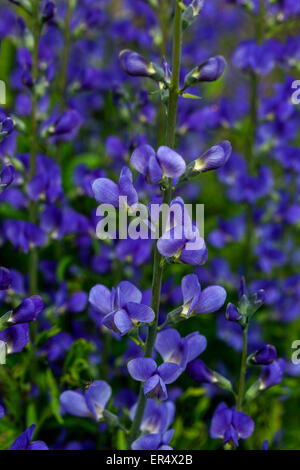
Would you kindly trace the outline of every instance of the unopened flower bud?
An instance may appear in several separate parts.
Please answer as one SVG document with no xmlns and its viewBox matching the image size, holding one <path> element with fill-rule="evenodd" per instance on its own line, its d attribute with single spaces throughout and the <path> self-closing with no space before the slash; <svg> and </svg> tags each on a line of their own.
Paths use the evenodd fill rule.
<svg viewBox="0 0 300 470">
<path fill-rule="evenodd" d="M 277 354 L 276 350 L 274 346 L 267 344 L 269 345 L 265 345 L 255 353 L 251 356 L 250 361 L 251 363 L 259 365 L 269 365 L 273 363 L 276 359 L 277 358 Z"/>
<path fill-rule="evenodd" d="M 125 73 L 132 76 L 143 77 L 147 77 L 156 80 L 164 81 L 164 73 L 162 69 L 153 63 L 148 61 L 142 56 L 138 53 L 130 50 L 124 50 L 120 52 L 119 57 L 121 67 Z"/>
<path fill-rule="evenodd" d="M 238 322 L 242 317 L 242 315 L 240 311 L 236 308 L 234 304 L 230 303 L 227 305 L 226 314 L 226 319 L 229 321 Z"/>
<path fill-rule="evenodd" d="M 184 85 L 185 88 L 192 86 L 200 82 L 210 82 L 218 80 L 224 72 L 226 65 L 225 59 L 221 56 L 216 56 L 208 59 L 198 66 L 196 67 L 187 74 L 185 78 Z"/>
</svg>

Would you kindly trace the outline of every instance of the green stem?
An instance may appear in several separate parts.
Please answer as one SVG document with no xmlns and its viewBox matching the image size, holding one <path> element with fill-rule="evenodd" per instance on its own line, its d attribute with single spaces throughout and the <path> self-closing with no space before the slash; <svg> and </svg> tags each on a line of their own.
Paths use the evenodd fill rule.
<svg viewBox="0 0 300 470">
<path fill-rule="evenodd" d="M 40 3 L 39 0 L 35 0 L 33 8 L 33 35 L 34 41 L 33 56 L 32 75 L 34 83 L 32 91 L 31 127 L 30 144 L 29 181 L 35 176 L 36 170 L 37 146 L 37 102 L 36 85 L 38 77 L 38 64 L 39 42 L 40 33 L 39 16 L 39 7 Z M 36 248 L 32 247 L 29 253 L 29 281 L 30 286 L 29 288 L 31 296 L 37 292 L 38 284 L 38 254 Z M 35 224 L 37 219 L 37 207 L 35 201 L 30 201 L 29 206 L 29 221 Z"/>
<path fill-rule="evenodd" d="M 181 55 L 181 10 L 178 4 L 177 0 L 175 0 L 175 14 L 174 25 L 173 48 L 173 58 L 172 63 L 173 65 L 172 78 L 170 86 L 170 91 L 167 120 L 166 144 L 170 147 L 174 147 L 175 143 L 176 121 L 177 115 L 177 105 L 179 94 L 179 78 Z M 152 289 L 151 306 L 155 314 L 155 319 L 149 327 L 144 352 L 144 357 L 152 357 L 155 342 L 158 329 L 158 322 L 163 269 L 162 256 L 159 252 L 156 245 L 154 253 L 154 261 L 153 272 Z M 144 394 L 144 387 L 141 383 L 136 411 L 132 424 L 128 439 L 128 449 L 131 445 L 138 436 L 141 423 L 143 418 L 146 402 L 146 398 Z M 170 204 L 172 195 L 172 187 L 171 180 L 169 180 L 167 189 L 165 190 L 163 200 L 164 203 Z"/>
<path fill-rule="evenodd" d="M 242 355 L 240 372 L 239 385 L 238 394 L 236 402 L 236 409 L 241 412 L 243 402 L 244 392 L 245 378 L 247 367 L 247 347 L 248 329 L 248 325 L 246 325 L 243 329 L 243 348 Z"/>
<path fill-rule="evenodd" d="M 64 109 L 66 102 L 66 93 L 68 74 L 68 70 L 69 58 L 71 46 L 71 34 L 70 25 L 72 14 L 72 7 L 71 0 L 67 0 L 67 9 L 65 17 L 64 28 L 64 45 L 62 53 L 61 77 L 61 108 Z"/>
</svg>

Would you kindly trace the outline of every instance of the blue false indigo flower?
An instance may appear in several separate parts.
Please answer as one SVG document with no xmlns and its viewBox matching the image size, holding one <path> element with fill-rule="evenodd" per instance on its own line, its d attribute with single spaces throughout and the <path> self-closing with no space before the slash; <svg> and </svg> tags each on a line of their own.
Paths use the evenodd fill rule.
<svg viewBox="0 0 300 470">
<path fill-rule="evenodd" d="M 164 433 L 148 434 L 139 438 L 132 443 L 131 448 L 133 450 L 173 450 L 173 448 L 168 445 L 172 438 L 174 433 L 174 429 L 169 430 Z"/>
<path fill-rule="evenodd" d="M 242 276 L 240 282 L 240 284 L 238 294 L 239 299 L 240 301 L 243 297 L 244 295 L 247 299 L 249 296 L 248 291 L 246 283 L 245 278 L 246 277 Z"/>
<path fill-rule="evenodd" d="M 193 314 L 212 313 L 220 309 L 224 305 L 227 295 L 225 290 L 223 287 L 215 285 L 209 286 L 202 291 L 198 279 L 196 275 L 191 274 L 186 276 L 182 279 L 181 286 L 183 297 L 183 307 L 180 315 L 187 317 L 191 316 Z"/>
<path fill-rule="evenodd" d="M 279 384 L 282 380 L 283 375 L 285 367 L 285 362 L 281 359 L 277 359 L 279 360 L 275 361 L 270 365 L 264 367 L 261 374 L 259 378 L 260 385 L 259 389 L 264 390 L 275 385 Z"/>
<path fill-rule="evenodd" d="M 41 297 L 36 295 L 29 298 L 24 299 L 18 307 L 14 309 L 11 316 L 9 321 L 16 324 L 31 322 L 36 320 L 38 315 L 40 314 L 44 307 L 44 303 Z"/>
<path fill-rule="evenodd" d="M 252 355 L 250 359 L 251 363 L 259 365 L 269 365 L 273 363 L 277 358 L 277 354 L 276 349 L 273 345 L 266 344 L 268 345 L 265 345 Z"/>
<path fill-rule="evenodd" d="M 216 145 L 211 148 L 203 154 L 197 159 L 188 166 L 188 171 L 192 171 L 192 177 L 194 173 L 202 173 L 208 171 L 215 170 L 223 166 L 228 160 L 230 156 L 232 151 L 232 147 L 229 141 L 224 141 Z"/>
<path fill-rule="evenodd" d="M 164 81 L 164 73 L 162 69 L 155 64 L 146 60 L 145 58 L 138 53 L 130 50 L 122 50 L 119 55 L 119 59 L 122 70 L 126 73 L 131 76 L 142 77 L 146 77 L 151 78 L 158 81 Z"/>
<path fill-rule="evenodd" d="M 223 438 L 223 444 L 229 443 L 238 446 L 238 438 L 245 439 L 250 437 L 254 430 L 254 421 L 244 413 L 235 410 L 235 407 L 229 409 L 226 404 L 223 402 L 218 405 L 215 411 L 212 421 L 210 430 L 210 434 L 213 439 Z"/>
<path fill-rule="evenodd" d="M 188 373 L 195 381 L 209 384 L 213 384 L 224 390 L 232 392 L 232 385 L 230 381 L 226 378 L 217 372 L 210 369 L 206 365 L 203 361 L 199 359 L 195 359 L 188 364 L 187 371 Z"/>
<path fill-rule="evenodd" d="M 165 401 L 168 397 L 166 385 L 172 383 L 177 379 L 181 372 L 181 371 L 177 364 L 168 362 L 161 364 L 158 368 L 155 361 L 150 358 L 137 358 L 130 361 L 127 365 L 129 373 L 134 380 L 144 382 L 144 394 L 149 398 L 156 398 L 160 401 Z"/>
<path fill-rule="evenodd" d="M 46 241 L 46 235 L 44 231 L 39 227 L 29 222 L 18 220 L 6 220 L 3 226 L 3 232 L 6 239 L 10 241 L 16 248 L 20 248 L 24 253 L 28 253 L 30 246 L 41 246 L 45 245 Z"/>
<path fill-rule="evenodd" d="M 53 19 L 55 15 L 56 11 L 56 5 L 55 3 L 51 1 L 47 1 L 47 2 L 44 7 L 42 13 L 42 20 L 45 22 L 47 22 Z"/>
<path fill-rule="evenodd" d="M 13 181 L 15 177 L 15 169 L 13 165 L 11 164 L 10 164 L 3 167 L 0 172 L 0 192 L 4 189 L 8 187 Z"/>
<path fill-rule="evenodd" d="M 20 324 L 14 325 L 0 332 L 0 340 L 6 343 L 7 349 L 7 353 L 10 354 L 21 352 L 24 347 L 28 344 L 29 340 L 29 327 L 27 323 L 23 323 L 25 324 Z"/>
<path fill-rule="evenodd" d="M 234 304 L 230 303 L 228 303 L 226 310 L 226 319 L 229 321 L 238 322 L 242 317 L 242 313 L 236 308 Z"/>
<path fill-rule="evenodd" d="M 162 403 L 158 403 L 154 400 L 148 399 L 146 403 L 145 410 L 143 415 L 143 419 L 141 424 L 140 429 L 143 433 L 146 432 L 153 433 L 151 434 L 164 433 L 169 427 L 174 419 L 175 411 L 175 407 L 174 403 L 170 401 L 166 401 Z M 133 420 L 136 412 L 137 404 L 135 404 L 130 411 L 130 417 L 133 422 Z"/>
<path fill-rule="evenodd" d="M 284 371 L 285 367 L 285 362 L 281 359 L 276 359 L 272 364 L 263 366 L 262 371 L 257 381 L 253 383 L 251 387 L 247 391 L 245 397 L 247 401 L 253 400 L 260 392 L 278 384 L 282 381 Z"/>
<path fill-rule="evenodd" d="M 214 375 L 214 371 L 207 367 L 205 363 L 201 360 L 200 359 L 196 359 L 189 364 L 187 370 L 188 374 L 196 381 L 199 382 L 212 384 L 216 382 L 216 379 Z"/>
<path fill-rule="evenodd" d="M 158 148 L 157 152 L 149 145 L 145 144 L 136 148 L 131 157 L 131 163 L 137 171 L 145 176 L 148 183 L 151 184 L 156 184 L 161 182 L 165 177 L 178 178 L 185 172 L 186 166 L 184 159 L 180 155 L 170 148 L 166 146 L 162 146 Z"/>
<path fill-rule="evenodd" d="M 186 76 L 184 82 L 184 88 L 190 87 L 200 82 L 210 82 L 218 80 L 224 72 L 226 66 L 226 62 L 223 56 L 216 56 L 208 59 L 201 64 L 190 71 Z"/>
<path fill-rule="evenodd" d="M 107 178 L 99 178 L 95 180 L 92 184 L 92 190 L 95 198 L 98 203 L 103 204 L 111 204 L 114 208 L 119 208 L 119 198 L 122 196 L 127 198 L 127 205 L 131 206 L 138 203 L 138 196 L 137 192 L 134 187 L 132 173 L 127 167 L 123 167 L 121 171 L 118 184 L 111 180 Z"/>
<path fill-rule="evenodd" d="M 68 413 L 74 416 L 81 417 L 93 418 L 97 421 L 102 421 L 104 418 L 104 410 L 111 396 L 111 387 L 104 381 L 99 380 L 92 383 L 91 385 L 84 393 L 75 391 L 65 391 L 60 396 L 60 403 L 63 409 Z"/>
<path fill-rule="evenodd" d="M 74 293 L 69 300 L 66 307 L 66 310 L 71 313 L 79 313 L 83 311 L 86 307 L 88 300 L 88 296 L 86 292 L 82 291 L 77 291 L 79 292 Z"/>
<path fill-rule="evenodd" d="M 37 441 L 31 442 L 33 437 L 34 431 L 36 427 L 37 426 L 33 424 L 22 433 L 14 442 L 10 447 L 9 450 L 48 450 L 48 446 L 42 441 Z"/>
<path fill-rule="evenodd" d="M 89 296 L 89 301 L 94 308 L 99 312 L 105 315 L 102 322 L 106 327 L 124 336 L 133 327 L 140 323 L 151 323 L 155 317 L 153 310 L 147 305 L 141 304 L 142 294 L 133 284 L 127 281 L 122 281 L 115 290 L 114 288 L 110 293 L 109 289 L 102 285 L 98 284 L 91 289 Z"/>
<path fill-rule="evenodd" d="M 14 123 L 12 119 L 6 116 L 6 115 L 2 110 L 0 107 L 0 140 L 2 140 L 8 135 L 12 133 L 14 129 Z"/>
<path fill-rule="evenodd" d="M 186 226 L 176 226 L 166 231 L 158 241 L 157 244 L 157 248 L 161 255 L 165 256 L 167 258 L 173 258 L 173 262 L 188 264 L 194 266 L 204 265 L 207 260 L 208 252 L 204 239 L 199 234 L 198 228 L 194 226 L 187 229 L 188 221 Z"/>
<path fill-rule="evenodd" d="M 167 329 L 158 333 L 155 344 L 155 348 L 159 353 L 165 362 L 171 362 L 176 364 L 180 367 L 181 371 L 185 370 L 187 364 L 201 354 L 206 349 L 207 343 L 206 338 L 197 332 L 192 333 L 184 338 L 181 337 L 177 330 L 173 329 Z"/>
<path fill-rule="evenodd" d="M 69 141 L 73 139 L 76 135 L 79 129 L 82 124 L 82 119 L 80 115 L 76 109 L 70 109 L 72 110 L 67 110 L 60 114 L 56 111 L 52 114 L 52 116 L 42 125 L 41 130 L 42 136 L 49 137 L 54 141 L 59 140 Z"/>
<path fill-rule="evenodd" d="M 6 290 L 10 287 L 12 280 L 12 278 L 9 270 L 3 267 L 0 267 L 0 290 Z"/>
</svg>

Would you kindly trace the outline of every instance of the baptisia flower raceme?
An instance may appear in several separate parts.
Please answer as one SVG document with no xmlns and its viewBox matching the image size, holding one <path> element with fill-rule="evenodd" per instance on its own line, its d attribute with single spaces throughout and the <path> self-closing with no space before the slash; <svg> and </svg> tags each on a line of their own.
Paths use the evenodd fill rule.
<svg viewBox="0 0 300 470">
<path fill-rule="evenodd" d="M 254 423 L 252 419 L 244 413 L 236 410 L 235 407 L 230 408 L 223 402 L 218 405 L 215 411 L 212 421 L 210 431 L 211 438 L 217 439 L 219 438 L 223 439 L 223 444 L 229 443 L 238 446 L 238 439 L 246 439 L 251 436 L 254 430 Z"/>
<path fill-rule="evenodd" d="M 131 283 L 127 281 L 122 281 L 117 287 L 111 291 L 105 286 L 98 284 L 91 289 L 89 296 L 89 301 L 96 311 L 104 315 L 102 323 L 108 328 L 122 335 L 126 334 L 133 327 L 141 323 L 151 323 L 155 317 L 153 310 L 148 306 L 141 303 L 142 299 L 142 294 L 140 290 Z"/>
<path fill-rule="evenodd" d="M 129 361 L 127 365 L 129 373 L 134 380 L 144 382 L 144 394 L 149 398 L 156 398 L 160 401 L 165 401 L 168 397 L 166 385 L 172 383 L 177 379 L 181 372 L 180 368 L 177 364 L 170 362 L 166 362 L 158 366 L 154 360 L 150 358 L 136 358 Z"/>
<path fill-rule="evenodd" d="M 91 384 L 87 390 L 83 393 L 80 391 L 65 391 L 60 396 L 60 403 L 63 409 L 68 413 L 74 416 L 81 417 L 93 418 L 97 421 L 100 421 L 104 419 L 104 412 L 107 404 L 111 396 L 111 388 L 105 381 L 97 380 Z"/>
<path fill-rule="evenodd" d="M 133 167 L 140 173 L 145 176 L 146 179 L 149 184 L 156 184 L 161 182 L 165 177 L 174 178 L 178 178 L 185 173 L 186 166 L 185 161 L 180 155 L 170 148 L 166 146 L 162 146 L 158 148 L 157 152 L 149 145 L 145 144 L 135 149 L 130 160 Z"/>
</svg>

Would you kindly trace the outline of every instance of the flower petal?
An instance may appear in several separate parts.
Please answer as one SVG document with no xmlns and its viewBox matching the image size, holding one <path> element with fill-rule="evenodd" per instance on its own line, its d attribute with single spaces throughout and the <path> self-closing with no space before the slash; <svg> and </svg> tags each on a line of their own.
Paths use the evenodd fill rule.
<svg viewBox="0 0 300 470">
<path fill-rule="evenodd" d="M 96 201 L 100 204 L 110 204 L 117 208 L 119 205 L 119 199 L 120 193 L 118 184 L 107 178 L 97 178 L 92 184 L 92 188 Z"/>
<path fill-rule="evenodd" d="M 220 309 L 224 304 L 227 296 L 226 292 L 224 288 L 220 286 L 209 286 L 200 293 L 199 302 L 195 310 L 196 314 L 207 313 L 211 313 L 216 311 Z"/>
<path fill-rule="evenodd" d="M 180 347 L 181 339 L 180 335 L 177 330 L 173 329 L 169 329 L 158 332 L 155 344 L 155 348 L 166 362 L 169 360 L 170 356 Z"/>
<path fill-rule="evenodd" d="M 155 152 L 153 148 L 149 145 L 145 144 L 136 148 L 132 154 L 131 159 L 130 161 L 133 167 L 140 173 L 144 175 L 146 175 L 148 169 L 149 163 L 151 157 L 155 157 Z"/>
<path fill-rule="evenodd" d="M 82 393 L 74 391 L 64 391 L 60 396 L 60 403 L 64 410 L 68 413 L 74 416 L 81 417 L 90 417 L 91 415 L 90 411 L 87 405 L 85 398 Z"/>
<path fill-rule="evenodd" d="M 161 146 L 157 151 L 157 158 L 163 170 L 165 175 L 172 178 L 178 178 L 184 173 L 186 168 L 186 164 L 184 160 L 180 155 L 170 148 L 166 146 Z"/>
<path fill-rule="evenodd" d="M 146 380 L 153 375 L 157 368 L 157 366 L 154 360 L 150 358 L 135 358 L 137 359 L 132 359 L 127 365 L 128 370 L 131 377 L 138 381 L 144 381 Z"/>
<path fill-rule="evenodd" d="M 103 411 L 105 407 L 111 396 L 111 387 L 104 381 L 99 380 L 94 382 L 85 392 L 86 403 L 89 409 L 94 416 L 96 420 L 103 418 Z"/>
<path fill-rule="evenodd" d="M 89 296 L 89 301 L 94 308 L 98 311 L 103 314 L 107 314 L 112 311 L 111 300 L 111 294 L 109 289 L 103 285 L 99 284 L 96 284 L 91 290 Z"/>
<path fill-rule="evenodd" d="M 161 434 L 148 434 L 146 435 L 141 437 L 136 440 L 132 443 L 131 448 L 133 450 L 157 450 L 159 446 L 161 438 Z"/>
<path fill-rule="evenodd" d="M 149 306 L 142 304 L 134 302 L 128 302 L 126 305 L 126 309 L 132 319 L 133 319 L 140 322 L 150 323 L 154 320 L 155 316 L 154 312 L 153 311 Z"/>
<path fill-rule="evenodd" d="M 169 384 L 173 382 L 177 379 L 181 372 L 182 372 L 180 368 L 177 364 L 169 362 L 165 362 L 158 367 L 158 372 L 164 383 Z"/>
<path fill-rule="evenodd" d="M 234 411 L 233 414 L 232 424 L 238 433 L 238 436 L 242 438 L 243 439 L 245 439 L 251 436 L 254 430 L 254 421 L 248 416 L 245 413 L 237 411 Z"/>
</svg>

